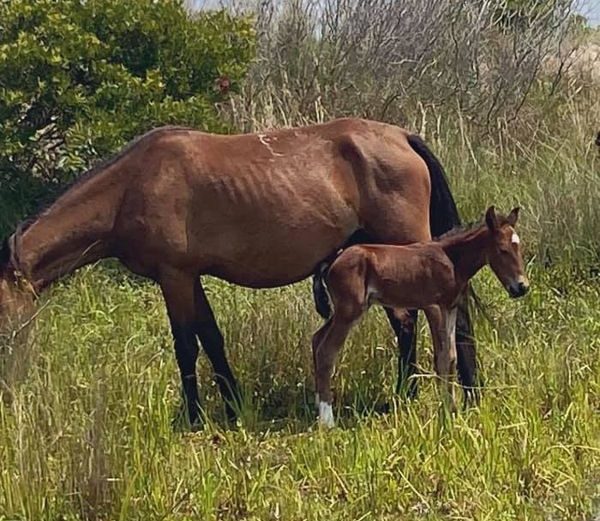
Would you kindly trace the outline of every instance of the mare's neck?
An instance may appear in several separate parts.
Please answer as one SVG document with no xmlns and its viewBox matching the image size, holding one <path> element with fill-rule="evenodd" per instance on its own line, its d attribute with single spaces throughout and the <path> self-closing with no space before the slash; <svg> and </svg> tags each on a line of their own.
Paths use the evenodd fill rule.
<svg viewBox="0 0 600 521">
<path fill-rule="evenodd" d="M 491 238 L 490 230 L 485 224 L 479 227 L 459 235 L 442 239 L 441 245 L 445 252 L 454 264 L 456 274 L 463 283 L 467 283 L 477 272 L 487 264 L 488 260 L 488 251 Z"/>
<path fill-rule="evenodd" d="M 84 265 L 110 255 L 110 234 L 117 212 L 121 195 L 119 184 L 114 182 L 115 173 L 113 168 L 107 168 L 76 184 L 55 201 L 52 205 L 21 231 L 17 231 L 12 238 L 13 254 L 18 265 L 18 269 L 27 280 L 31 282 L 36 290 L 42 289 L 57 279 Z"/>
</svg>

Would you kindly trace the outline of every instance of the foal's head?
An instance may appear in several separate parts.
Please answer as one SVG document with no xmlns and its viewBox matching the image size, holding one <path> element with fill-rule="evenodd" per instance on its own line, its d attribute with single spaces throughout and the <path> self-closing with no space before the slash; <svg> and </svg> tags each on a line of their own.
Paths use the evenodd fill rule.
<svg viewBox="0 0 600 521">
<path fill-rule="evenodd" d="M 525 272 L 523 259 L 521 253 L 520 239 L 515 230 L 515 226 L 518 218 L 519 208 L 515 208 L 505 217 L 497 215 L 492 205 L 487 211 L 485 217 L 486 224 L 490 231 L 492 240 L 487 255 L 488 261 L 492 270 L 505 287 L 512 298 L 523 297 L 529 291 L 529 282 Z"/>
</svg>

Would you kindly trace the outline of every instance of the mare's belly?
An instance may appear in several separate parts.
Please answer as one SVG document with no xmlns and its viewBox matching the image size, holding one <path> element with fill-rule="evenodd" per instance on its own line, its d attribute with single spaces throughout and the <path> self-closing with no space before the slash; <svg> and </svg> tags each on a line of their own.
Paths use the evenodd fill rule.
<svg viewBox="0 0 600 521">
<path fill-rule="evenodd" d="M 317 264 L 340 247 L 356 228 L 356 219 L 349 219 L 344 223 L 339 223 L 338 227 L 321 226 L 313 224 L 302 228 L 272 227 L 268 226 L 247 236 L 236 244 L 230 243 L 226 252 L 221 252 L 210 264 L 205 271 L 210 274 L 239 285 L 256 288 L 282 286 L 302 280 L 313 273 Z"/>
</svg>

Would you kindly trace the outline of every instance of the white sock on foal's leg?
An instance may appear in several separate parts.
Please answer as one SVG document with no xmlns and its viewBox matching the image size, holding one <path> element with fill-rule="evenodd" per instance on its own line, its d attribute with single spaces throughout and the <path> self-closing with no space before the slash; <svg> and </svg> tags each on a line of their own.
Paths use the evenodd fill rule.
<svg viewBox="0 0 600 521">
<path fill-rule="evenodd" d="M 326 427 L 331 428 L 335 426 L 335 423 L 331 404 L 321 401 L 319 403 L 319 423 Z"/>
</svg>

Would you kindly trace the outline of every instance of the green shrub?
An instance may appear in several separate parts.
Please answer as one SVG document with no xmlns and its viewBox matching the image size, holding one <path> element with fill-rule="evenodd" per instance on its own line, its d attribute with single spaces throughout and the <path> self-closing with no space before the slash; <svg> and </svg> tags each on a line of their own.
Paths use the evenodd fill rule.
<svg viewBox="0 0 600 521">
<path fill-rule="evenodd" d="M 14 204 L 18 187 L 29 185 L 59 186 L 85 169 L 95 158 L 107 155 L 138 134 L 160 124 L 182 124 L 213 131 L 227 130 L 219 120 L 215 105 L 227 94 L 214 85 L 219 78 L 227 78 L 231 88 L 235 90 L 254 54 L 254 34 L 251 19 L 232 16 L 224 11 L 206 11 L 190 16 L 180 1 L 122 0 L 13 0 L 0 2 L 0 214 Z"/>
</svg>

